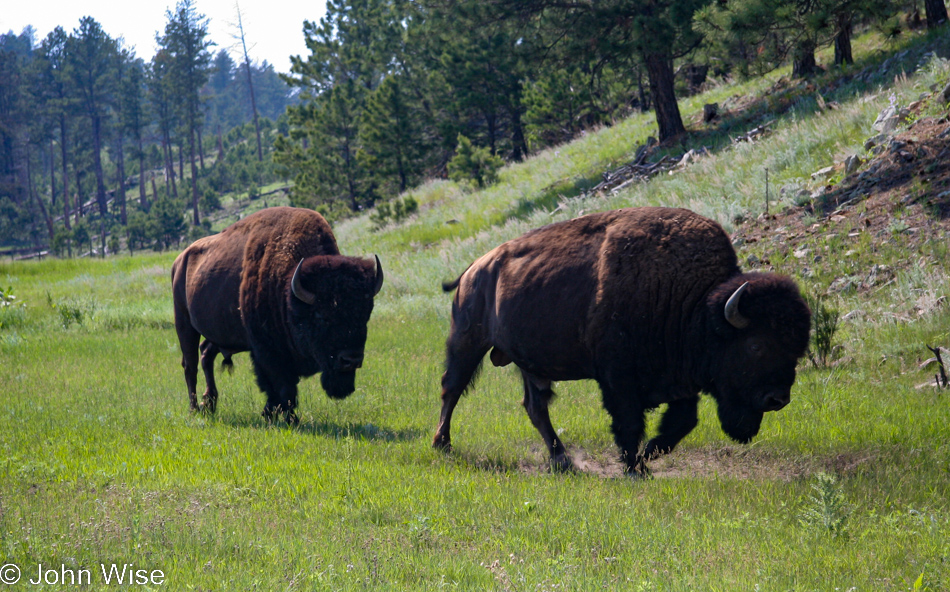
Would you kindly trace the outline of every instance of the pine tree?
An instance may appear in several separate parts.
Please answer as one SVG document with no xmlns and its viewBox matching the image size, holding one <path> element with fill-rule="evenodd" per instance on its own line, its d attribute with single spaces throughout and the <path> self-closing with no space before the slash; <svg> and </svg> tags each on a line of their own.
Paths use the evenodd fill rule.
<svg viewBox="0 0 950 592">
<path fill-rule="evenodd" d="M 394 0 L 330 0 L 327 4 L 327 13 L 318 23 L 304 22 L 304 34 L 311 53 L 306 60 L 296 57 L 292 59 L 291 75 L 284 78 L 287 82 L 300 88 L 303 105 L 287 109 L 292 129 L 289 137 L 275 143 L 275 160 L 296 177 L 292 198 L 296 204 L 328 204 L 341 203 L 352 210 L 372 205 L 376 198 L 376 189 L 357 156 L 360 147 L 359 125 L 366 98 L 378 87 L 392 68 L 397 38 L 402 35 L 403 27 L 396 17 Z"/>
<path fill-rule="evenodd" d="M 420 116 L 417 109 L 409 103 L 409 98 L 403 91 L 397 76 L 390 76 L 368 97 L 361 119 L 359 137 L 361 149 L 358 155 L 363 166 L 380 184 L 396 186 L 390 193 L 401 193 L 419 180 L 422 171 L 425 148 L 420 135 L 418 120 Z"/>
<path fill-rule="evenodd" d="M 184 126 L 184 139 L 187 143 L 190 169 L 191 200 L 194 226 L 200 225 L 199 206 L 200 195 L 198 187 L 197 146 L 199 130 L 203 116 L 200 92 L 209 79 L 211 55 L 208 49 L 212 44 L 208 37 L 208 19 L 197 12 L 194 0 L 180 0 L 173 11 L 169 10 L 165 13 L 167 21 L 164 33 L 159 39 L 160 46 L 169 53 L 169 74 L 174 90 L 174 104 Z"/>
<path fill-rule="evenodd" d="M 70 191 L 68 168 L 69 162 L 68 151 L 69 143 L 68 139 L 69 121 L 73 115 L 73 103 L 65 71 L 67 34 L 62 27 L 56 27 L 41 43 L 35 58 L 34 71 L 36 90 L 35 95 L 48 116 L 57 128 L 62 170 L 62 207 L 64 227 L 68 232 L 71 228 Z M 51 191 L 53 206 L 55 208 L 55 177 L 51 174 Z"/>
<path fill-rule="evenodd" d="M 107 34 L 93 17 L 85 17 L 80 20 L 79 26 L 66 41 L 66 71 L 77 97 L 81 113 L 87 118 L 91 131 L 91 152 L 95 176 L 96 194 L 100 217 L 104 220 L 108 213 L 104 174 L 101 155 L 105 137 L 109 130 L 111 111 L 114 104 L 117 75 L 116 69 L 119 58 L 118 43 Z"/>
<path fill-rule="evenodd" d="M 123 74 L 119 86 L 119 99 L 118 103 L 120 122 L 123 132 L 131 139 L 133 144 L 132 155 L 138 162 L 138 180 L 140 205 L 143 211 L 148 211 L 149 207 L 146 189 L 146 168 L 145 164 L 146 154 L 144 144 L 145 131 L 149 124 L 148 114 L 146 109 L 145 64 L 141 58 L 136 58 L 133 52 L 127 50 L 123 55 Z"/>
</svg>

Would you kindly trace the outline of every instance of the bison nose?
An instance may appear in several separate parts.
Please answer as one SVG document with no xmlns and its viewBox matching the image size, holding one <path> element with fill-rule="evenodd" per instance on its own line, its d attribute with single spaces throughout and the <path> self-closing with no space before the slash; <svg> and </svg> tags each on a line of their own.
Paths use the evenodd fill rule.
<svg viewBox="0 0 950 592">
<path fill-rule="evenodd" d="M 362 350 L 348 350 L 340 353 L 338 357 L 336 366 L 338 370 L 348 371 L 357 369 L 361 367 L 364 355 Z"/>
<path fill-rule="evenodd" d="M 763 411 L 776 411 L 781 409 L 787 405 L 790 401 L 790 393 L 780 392 L 771 392 L 766 394 L 763 401 Z"/>
</svg>

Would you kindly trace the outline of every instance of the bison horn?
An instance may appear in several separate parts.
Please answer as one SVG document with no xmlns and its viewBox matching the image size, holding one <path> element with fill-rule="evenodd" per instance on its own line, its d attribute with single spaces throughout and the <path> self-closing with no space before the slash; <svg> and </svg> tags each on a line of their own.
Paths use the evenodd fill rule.
<svg viewBox="0 0 950 592">
<path fill-rule="evenodd" d="M 750 323 L 749 319 L 744 316 L 739 312 L 738 307 L 740 299 L 743 293 L 748 286 L 748 282 L 744 282 L 729 298 L 725 306 L 724 312 L 726 320 L 733 326 L 738 329 L 745 329 Z"/>
<path fill-rule="evenodd" d="M 374 255 L 376 264 L 376 275 L 373 296 L 376 296 L 380 291 L 382 287 L 384 279 L 384 275 L 380 260 L 379 261 L 378 255 Z"/>
<path fill-rule="evenodd" d="M 306 290 L 302 285 L 299 275 L 303 260 L 301 260 L 294 272 L 291 284 L 291 290 L 293 295 L 298 299 L 307 304 L 311 305 L 315 302 L 316 298 L 314 294 Z"/>
</svg>

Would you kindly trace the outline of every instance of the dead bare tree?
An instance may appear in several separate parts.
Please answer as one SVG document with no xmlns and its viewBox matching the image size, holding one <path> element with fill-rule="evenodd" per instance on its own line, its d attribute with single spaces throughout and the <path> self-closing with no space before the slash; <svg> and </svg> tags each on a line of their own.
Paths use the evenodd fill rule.
<svg viewBox="0 0 950 592">
<path fill-rule="evenodd" d="M 262 144 L 260 127 L 252 77 L 251 66 L 246 41 L 246 37 L 243 25 L 243 20 L 239 4 L 236 0 L 235 5 L 237 19 L 238 37 L 242 47 L 244 58 L 244 65 L 246 73 L 256 135 L 258 155 L 259 162 L 263 162 Z"/>
</svg>

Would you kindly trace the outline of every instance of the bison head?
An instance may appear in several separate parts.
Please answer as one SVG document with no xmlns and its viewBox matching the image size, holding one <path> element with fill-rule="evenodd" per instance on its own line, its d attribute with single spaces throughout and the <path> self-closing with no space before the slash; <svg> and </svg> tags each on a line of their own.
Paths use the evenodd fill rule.
<svg viewBox="0 0 950 592">
<path fill-rule="evenodd" d="M 748 442 L 757 434 L 764 412 L 779 410 L 789 403 L 798 360 L 804 355 L 808 345 L 811 314 L 796 285 L 788 278 L 772 274 L 744 274 L 730 279 L 711 292 L 706 303 L 711 331 L 706 353 L 709 375 L 708 391 L 717 400 L 719 420 L 725 433 L 739 442 Z"/>
<path fill-rule="evenodd" d="M 321 384 L 328 396 L 342 399 L 355 391 L 355 372 L 362 364 L 368 323 L 373 307 L 373 299 L 382 287 L 383 271 L 378 256 L 375 261 L 335 255 L 310 257 L 300 261 L 291 279 L 289 292 L 291 334 L 297 350 L 304 359 L 301 374 L 307 375 L 322 371 Z"/>
</svg>

